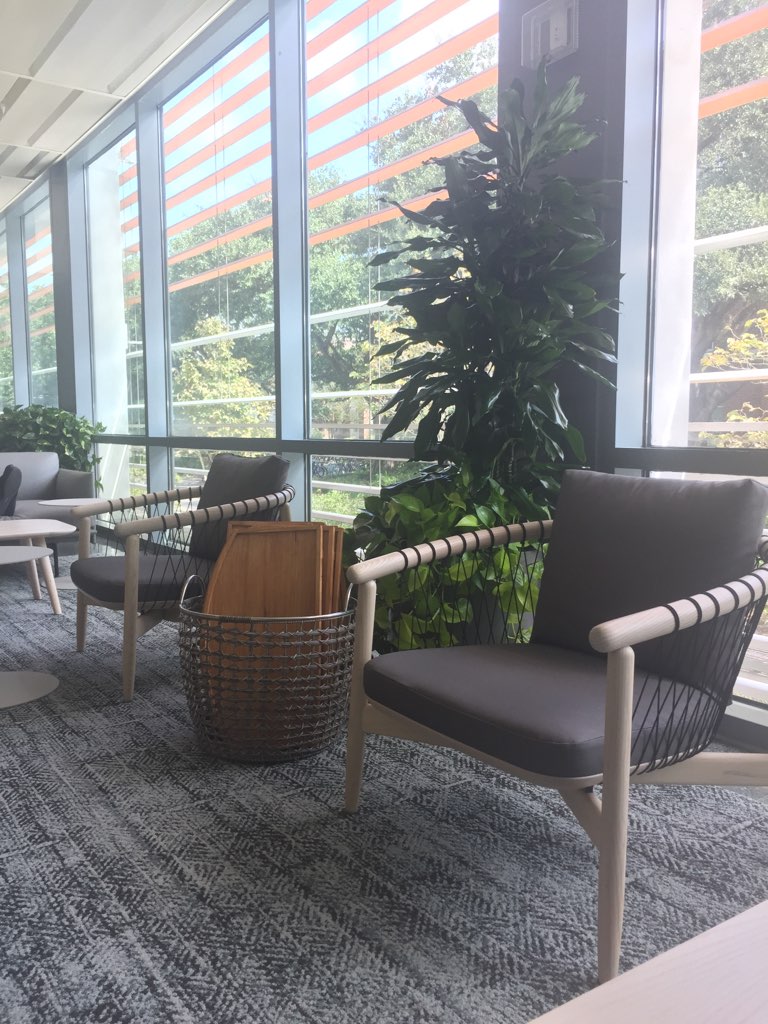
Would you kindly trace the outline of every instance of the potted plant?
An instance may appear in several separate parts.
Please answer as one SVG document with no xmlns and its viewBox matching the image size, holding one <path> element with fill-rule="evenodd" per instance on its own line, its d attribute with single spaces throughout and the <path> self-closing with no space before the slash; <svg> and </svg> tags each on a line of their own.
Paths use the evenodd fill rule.
<svg viewBox="0 0 768 1024">
<path fill-rule="evenodd" d="M 585 463 L 583 440 L 561 407 L 557 378 L 566 364 L 611 388 L 599 365 L 615 363 L 613 339 L 598 320 L 603 310 L 615 308 L 617 277 L 603 275 L 600 259 L 609 247 L 597 221 L 605 183 L 564 177 L 554 167 L 565 155 L 588 146 L 597 136 L 574 118 L 584 99 L 574 78 L 555 96 L 550 96 L 543 64 L 539 71 L 530 114 L 525 111 L 523 85 L 518 80 L 500 96 L 498 125 L 468 100 L 442 102 L 458 108 L 478 137 L 478 148 L 432 161 L 445 168 L 445 192 L 420 213 L 396 204 L 420 233 L 373 257 L 373 266 L 403 261 L 408 271 L 378 285 L 406 315 L 398 337 L 379 351 L 394 358 L 393 368 L 378 381 L 401 386 L 383 409 L 394 413 L 382 435 L 384 441 L 416 423 L 414 459 L 437 464 L 410 482 L 368 500 L 354 524 L 354 534 L 368 557 L 403 545 L 469 527 L 497 525 L 517 519 L 546 517 L 564 467 Z M 385 597 L 378 626 L 389 634 L 389 646 L 406 644 L 392 633 L 394 620 L 409 612 Z M 406 513 L 414 498 L 430 501 L 411 524 Z"/>
<path fill-rule="evenodd" d="M 100 460 L 94 453 L 93 448 L 95 437 L 106 429 L 102 423 L 92 423 L 86 418 L 59 408 L 33 404 L 26 406 L 18 405 L 5 407 L 0 416 L 0 451 L 14 452 L 33 451 L 50 451 L 58 453 L 61 468 L 89 471 L 93 471 Z"/>
</svg>

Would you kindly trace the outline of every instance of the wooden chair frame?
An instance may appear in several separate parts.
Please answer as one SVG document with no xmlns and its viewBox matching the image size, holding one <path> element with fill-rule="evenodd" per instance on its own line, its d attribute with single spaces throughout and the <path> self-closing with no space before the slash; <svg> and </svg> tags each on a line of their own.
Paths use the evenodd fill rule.
<svg viewBox="0 0 768 1024">
<path fill-rule="evenodd" d="M 141 610 L 139 596 L 139 558 L 142 537 L 214 522 L 242 518 L 251 514 L 279 508 L 279 518 L 290 519 L 288 504 L 296 494 L 289 484 L 285 489 L 272 494 L 228 504 L 121 522 L 114 527 L 115 536 L 124 544 L 126 564 L 124 594 L 123 600 L 118 603 L 102 601 L 78 588 L 77 599 L 76 648 L 79 653 L 85 649 L 88 607 L 92 605 L 123 612 L 123 647 L 122 670 L 123 696 L 126 701 L 133 697 L 136 665 L 136 641 L 159 622 L 178 618 L 178 600 L 163 603 L 153 602 L 152 610 Z M 112 499 L 73 508 L 72 514 L 78 525 L 79 559 L 90 558 L 93 517 L 160 504 L 167 504 L 199 498 L 203 485 L 197 485 L 160 492 L 153 492 L 124 499 Z"/>
<path fill-rule="evenodd" d="M 402 738 L 458 750 L 505 772 L 541 786 L 557 789 L 599 853 L 598 904 L 598 979 L 602 983 L 618 975 L 624 904 L 629 784 L 698 784 L 735 786 L 768 785 L 768 754 L 702 752 L 669 766 L 638 772 L 630 760 L 635 656 L 633 645 L 670 634 L 719 617 L 762 599 L 768 589 L 768 569 L 761 567 L 741 578 L 707 592 L 596 625 L 589 635 L 594 651 L 607 655 L 604 759 L 602 775 L 574 778 L 553 777 L 533 773 L 465 745 L 409 719 L 368 698 L 363 689 L 363 671 L 371 656 L 378 579 L 467 552 L 515 542 L 548 540 L 552 521 L 506 526 L 457 535 L 388 554 L 355 565 L 348 570 L 348 581 L 357 587 L 357 627 L 352 676 L 347 751 L 345 807 L 348 812 L 357 811 L 362 780 L 365 737 L 369 733 Z M 602 784 L 602 800 L 592 790 Z"/>
</svg>

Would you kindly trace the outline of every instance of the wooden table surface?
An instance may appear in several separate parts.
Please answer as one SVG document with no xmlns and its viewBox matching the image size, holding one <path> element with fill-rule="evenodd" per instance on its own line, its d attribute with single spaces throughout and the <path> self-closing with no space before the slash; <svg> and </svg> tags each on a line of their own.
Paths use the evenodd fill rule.
<svg viewBox="0 0 768 1024">
<path fill-rule="evenodd" d="M 7 540 L 22 538 L 53 538 L 71 535 L 75 533 L 77 528 L 74 524 L 52 519 L 15 519 L 0 521 L 0 539 Z"/>
<path fill-rule="evenodd" d="M 768 905 L 766 901 L 633 969 L 611 981 L 538 1018 L 529 1024 L 766 1024 L 768 1020 L 768 971 L 765 966 L 768 947 Z"/>
</svg>

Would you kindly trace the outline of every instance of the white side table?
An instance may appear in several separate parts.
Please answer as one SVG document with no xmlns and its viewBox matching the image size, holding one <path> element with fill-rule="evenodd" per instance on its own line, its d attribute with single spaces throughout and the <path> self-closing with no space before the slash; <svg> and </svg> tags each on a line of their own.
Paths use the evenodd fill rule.
<svg viewBox="0 0 768 1024">
<path fill-rule="evenodd" d="M 55 676 L 45 673 L 26 671 L 0 672 L 0 709 L 11 707 L 37 699 L 53 691 L 58 685 L 58 680 Z M 25 563 L 32 568 L 37 560 L 46 561 L 50 573 L 49 557 L 52 552 L 49 548 L 28 544 L 21 546 L 0 546 L 0 566 Z M 54 582 L 52 594 L 49 587 L 49 594 L 54 611 L 59 602 Z M 39 596 L 39 586 L 36 573 L 34 577 Z M 52 572 L 50 578 L 53 582 Z"/>
<path fill-rule="evenodd" d="M 0 541 L 9 541 L 28 546 L 26 550 L 34 552 L 25 558 L 19 557 L 19 547 L 0 547 L 2 553 L 13 552 L 17 553 L 0 555 L 10 560 L 0 564 L 27 563 L 27 574 L 34 598 L 38 601 L 42 596 L 35 566 L 39 562 L 54 614 L 61 614 L 61 608 L 49 557 L 53 553 L 45 544 L 46 538 L 56 538 L 71 535 L 77 531 L 75 525 L 53 520 L 14 520 L 0 520 Z"/>
<path fill-rule="evenodd" d="M 26 671 L 0 672 L 0 709 L 13 707 L 42 697 L 50 693 L 57 688 L 59 681 L 55 676 L 45 673 Z"/>
<path fill-rule="evenodd" d="M 84 497 L 82 498 L 71 498 L 49 499 L 41 500 L 37 503 L 44 506 L 60 507 L 61 509 L 74 508 L 96 503 L 101 503 L 106 499 L 98 497 Z"/>
</svg>

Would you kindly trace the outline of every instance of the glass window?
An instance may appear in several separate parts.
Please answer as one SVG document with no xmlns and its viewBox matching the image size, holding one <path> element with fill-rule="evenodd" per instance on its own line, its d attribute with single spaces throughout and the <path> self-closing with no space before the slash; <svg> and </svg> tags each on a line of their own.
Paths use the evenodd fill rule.
<svg viewBox="0 0 768 1024">
<path fill-rule="evenodd" d="M 163 147 L 172 382 L 172 431 L 176 436 L 275 436 L 275 380 L 271 192 L 271 143 L 268 27 L 265 23 L 163 106 Z"/>
<path fill-rule="evenodd" d="M 0 233 L 0 408 L 14 403 L 14 381 L 13 358 L 11 342 L 10 300 L 9 291 L 7 245 L 5 233 Z"/>
<path fill-rule="evenodd" d="M 95 417 L 105 424 L 108 433 L 145 433 L 144 369 L 140 268 L 140 247 L 135 133 L 132 132 L 87 166 L 89 259 Z"/>
<path fill-rule="evenodd" d="M 99 443 L 96 448 L 97 454 L 100 459 L 96 472 L 101 488 L 98 496 L 106 498 L 122 498 L 147 492 L 147 453 L 145 447 Z"/>
<path fill-rule="evenodd" d="M 650 439 L 653 444 L 724 448 L 768 448 L 768 191 L 764 170 L 768 155 L 768 32 L 763 5 L 755 0 L 704 0 L 703 4 L 669 0 L 666 13 L 659 196 L 659 226 Z"/>
<path fill-rule="evenodd" d="M 337 0 L 314 13 L 308 4 L 307 63 L 312 394 L 312 437 L 378 439 L 385 423 L 379 411 L 390 391 L 375 385 L 376 378 L 388 368 L 387 358 L 371 358 L 398 326 L 398 313 L 387 308 L 373 285 L 379 280 L 395 276 L 404 268 L 393 262 L 382 269 L 368 267 L 368 261 L 380 249 L 413 231 L 391 199 L 418 211 L 431 201 L 442 180 L 442 169 L 429 164 L 429 159 L 464 149 L 476 139 L 458 112 L 439 103 L 438 94 L 453 99 L 472 97 L 489 116 L 496 117 L 498 0 L 463 0 L 439 5 L 423 0 L 386 5 L 374 0 Z"/>
<path fill-rule="evenodd" d="M 49 202 L 47 198 L 23 217 L 23 228 L 28 340 L 30 369 L 30 402 L 50 406 L 58 406 L 58 390 L 54 309 L 51 224 Z"/>
<path fill-rule="evenodd" d="M 312 461 L 312 519 L 350 526 L 355 516 L 362 509 L 366 495 L 378 495 L 382 487 L 395 484 L 416 476 L 423 465 L 402 460 L 331 456 L 313 456 Z"/>
</svg>

